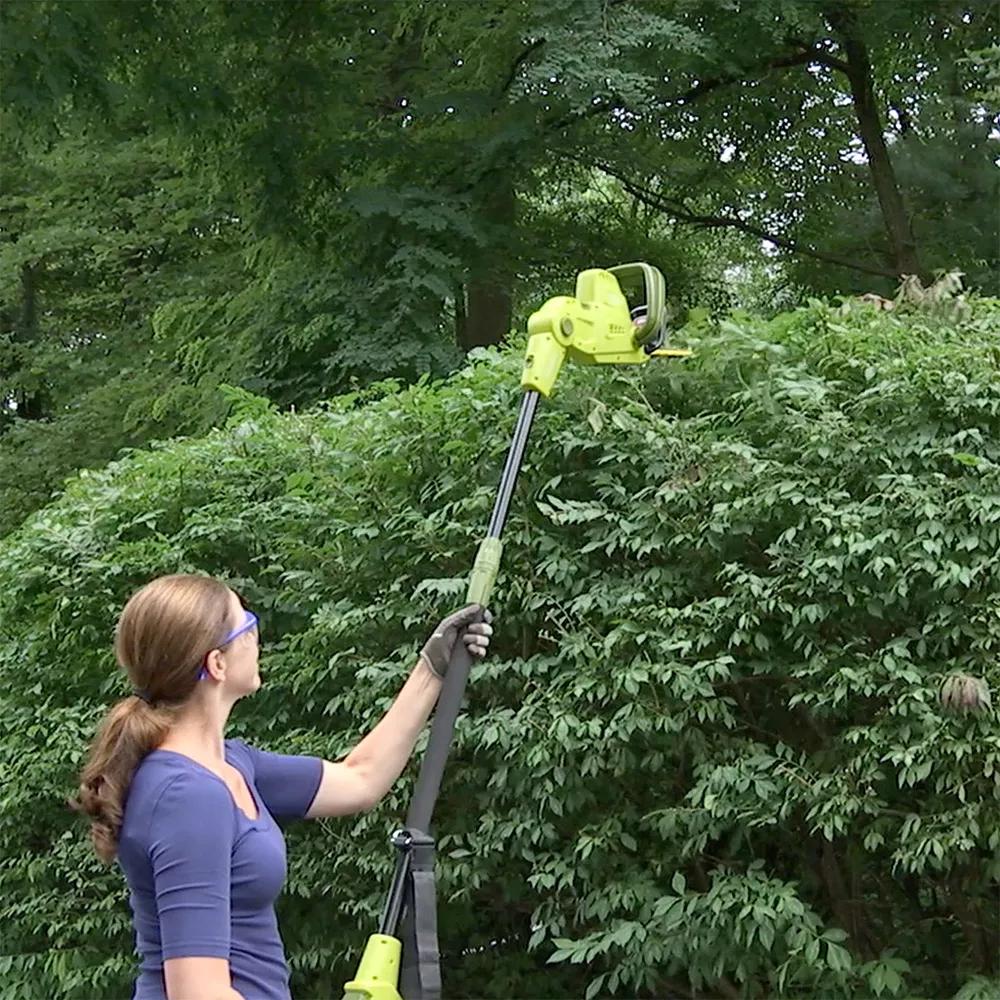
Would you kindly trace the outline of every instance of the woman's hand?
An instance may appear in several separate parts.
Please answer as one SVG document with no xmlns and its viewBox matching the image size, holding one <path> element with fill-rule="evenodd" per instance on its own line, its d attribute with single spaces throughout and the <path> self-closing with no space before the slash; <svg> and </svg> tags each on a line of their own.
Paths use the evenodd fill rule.
<svg viewBox="0 0 1000 1000">
<path fill-rule="evenodd" d="M 440 679 L 444 678 L 457 641 L 460 636 L 473 657 L 481 659 L 486 655 L 493 632 L 491 623 L 493 615 L 478 604 L 471 604 L 442 620 L 421 650 L 420 656 L 434 675 Z"/>
</svg>

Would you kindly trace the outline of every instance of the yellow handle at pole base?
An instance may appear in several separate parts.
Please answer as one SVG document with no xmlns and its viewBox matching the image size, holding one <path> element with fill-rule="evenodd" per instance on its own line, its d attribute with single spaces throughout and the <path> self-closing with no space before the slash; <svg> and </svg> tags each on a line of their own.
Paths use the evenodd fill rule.
<svg viewBox="0 0 1000 1000">
<path fill-rule="evenodd" d="M 375 934 L 370 937 L 366 946 L 354 980 L 347 983 L 344 988 L 344 1000 L 402 1000 L 398 990 L 401 943 L 398 939 L 387 935 Z"/>
</svg>

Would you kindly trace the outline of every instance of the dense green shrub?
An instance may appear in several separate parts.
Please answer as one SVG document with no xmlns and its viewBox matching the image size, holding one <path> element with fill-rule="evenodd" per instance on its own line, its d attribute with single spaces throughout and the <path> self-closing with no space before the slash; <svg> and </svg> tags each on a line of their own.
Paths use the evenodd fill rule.
<svg viewBox="0 0 1000 1000">
<path fill-rule="evenodd" d="M 816 304 L 771 320 L 691 321 L 683 334 L 698 351 L 692 362 L 637 371 L 567 370 L 554 401 L 542 407 L 515 503 L 498 592 L 495 655 L 477 670 L 439 807 L 443 947 L 451 997 L 712 996 L 988 996 L 998 989 L 996 883 L 1000 853 L 1000 735 L 995 714 L 942 716 L 936 701 L 940 679 L 957 669 L 1000 683 L 1000 305 L 980 300 L 959 320 Z M 517 402 L 517 355 L 489 352 L 443 386 L 383 387 L 305 415 L 278 415 L 248 396 L 226 430 L 132 454 L 99 473 L 84 473 L 0 546 L 0 755 L 5 763 L 0 830 L 0 983 L 12 998 L 126 996 L 133 961 L 122 879 L 91 858 L 82 827 L 63 804 L 102 706 L 126 689 L 109 653 L 113 619 L 130 590 L 156 574 L 193 569 L 226 576 L 263 615 L 265 688 L 233 715 L 237 733 L 274 750 L 341 755 L 386 706 L 435 616 L 461 602 L 464 576 L 486 520 Z M 405 810 L 406 782 L 380 809 L 358 819 L 289 826 L 291 875 L 280 913 L 299 997 L 335 996 L 377 914 L 393 860 L 385 838 Z"/>
</svg>

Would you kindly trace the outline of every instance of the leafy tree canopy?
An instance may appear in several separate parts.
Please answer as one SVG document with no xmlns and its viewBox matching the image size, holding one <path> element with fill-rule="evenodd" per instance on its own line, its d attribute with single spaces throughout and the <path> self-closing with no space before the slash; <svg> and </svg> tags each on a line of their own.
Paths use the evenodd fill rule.
<svg viewBox="0 0 1000 1000">
<path fill-rule="evenodd" d="M 46 499 L 72 469 L 105 462 L 123 448 L 179 432 L 201 433 L 224 418 L 216 386 L 236 383 L 283 406 L 301 407 L 372 380 L 444 375 L 473 347 L 497 343 L 575 269 L 627 259 L 653 259 L 669 274 L 677 307 L 749 305 L 768 314 L 811 293 L 890 291 L 902 275 L 962 270 L 968 284 L 996 289 L 996 226 L 996 144 L 987 111 L 997 69 L 988 15 L 979 3 L 777 0 L 467 3 L 407 0 L 390 4 L 321 0 L 292 4 L 9 0 L 0 9 L 4 41 L 0 212 L 0 533 Z"/>
</svg>

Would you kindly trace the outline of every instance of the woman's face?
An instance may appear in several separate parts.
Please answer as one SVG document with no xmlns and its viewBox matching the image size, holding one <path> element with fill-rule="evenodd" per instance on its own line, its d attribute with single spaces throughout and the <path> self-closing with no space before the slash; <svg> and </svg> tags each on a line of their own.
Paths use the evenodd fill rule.
<svg viewBox="0 0 1000 1000">
<path fill-rule="evenodd" d="M 226 665 L 225 684 L 229 694 L 235 698 L 239 698 L 255 692 L 261 687 L 261 680 L 259 666 L 259 638 L 258 629 L 254 627 L 237 636 L 220 651 Z M 245 623 L 247 613 L 236 594 L 231 591 L 229 597 L 230 603 L 229 626 L 233 631 Z"/>
</svg>

